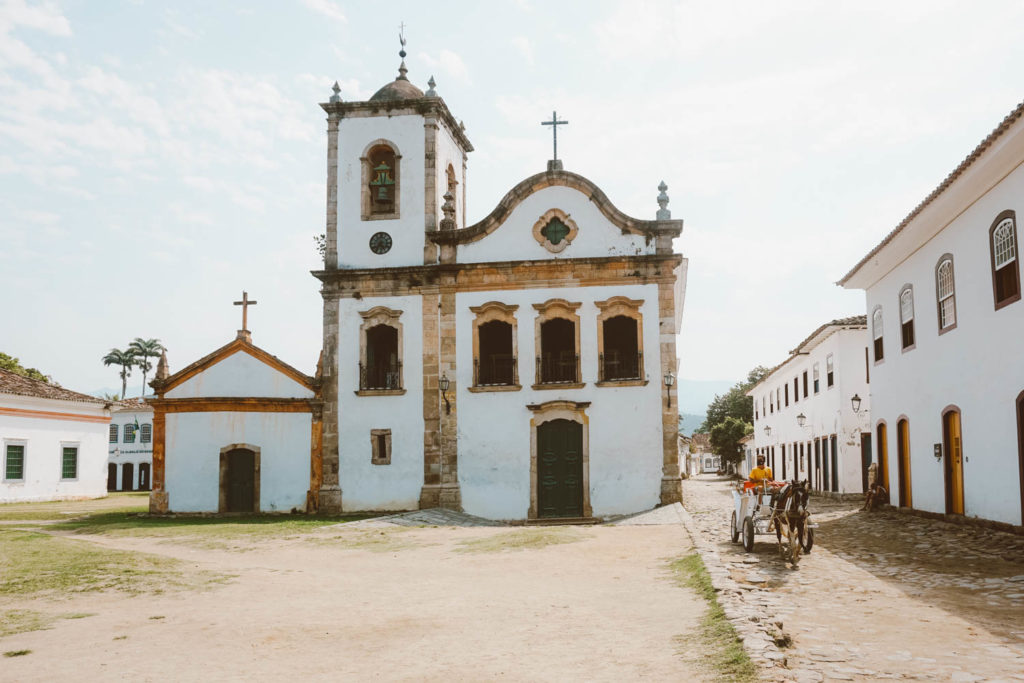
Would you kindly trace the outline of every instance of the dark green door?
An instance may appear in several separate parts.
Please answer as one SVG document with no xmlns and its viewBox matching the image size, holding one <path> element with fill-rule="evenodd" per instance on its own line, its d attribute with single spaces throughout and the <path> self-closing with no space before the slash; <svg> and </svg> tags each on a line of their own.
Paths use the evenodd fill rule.
<svg viewBox="0 0 1024 683">
<path fill-rule="evenodd" d="M 226 512 L 254 512 L 255 464 L 255 453 L 247 449 L 236 449 L 228 452 L 227 456 L 226 491 Z"/>
<path fill-rule="evenodd" d="M 538 513 L 540 518 L 575 518 L 583 515 L 582 425 L 568 420 L 552 420 L 537 427 L 538 459 Z"/>
</svg>

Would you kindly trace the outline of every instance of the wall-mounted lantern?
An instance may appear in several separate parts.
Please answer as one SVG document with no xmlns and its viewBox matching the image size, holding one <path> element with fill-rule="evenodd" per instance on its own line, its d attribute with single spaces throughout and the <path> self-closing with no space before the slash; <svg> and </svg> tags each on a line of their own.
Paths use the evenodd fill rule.
<svg viewBox="0 0 1024 683">
<path fill-rule="evenodd" d="M 856 393 L 851 399 L 851 404 L 852 408 L 855 413 L 859 413 L 860 408 L 862 400 Z"/>
<path fill-rule="evenodd" d="M 670 371 L 664 375 L 664 383 L 666 387 L 666 392 L 668 400 L 668 407 L 671 408 L 671 387 L 673 386 L 675 378 L 674 374 Z"/>
<path fill-rule="evenodd" d="M 766 436 L 770 436 L 771 432 L 771 427 L 769 426 L 765 426 L 764 431 L 764 432 Z"/>
<path fill-rule="evenodd" d="M 806 422 L 806 416 L 802 413 L 800 413 L 796 419 L 799 427 L 804 427 L 804 426 Z"/>
<path fill-rule="evenodd" d="M 444 373 L 440 380 L 439 384 L 442 395 L 442 397 L 444 400 L 446 408 L 446 414 L 450 414 L 450 403 L 446 395 L 447 392 L 450 386 L 450 381 Z"/>
</svg>

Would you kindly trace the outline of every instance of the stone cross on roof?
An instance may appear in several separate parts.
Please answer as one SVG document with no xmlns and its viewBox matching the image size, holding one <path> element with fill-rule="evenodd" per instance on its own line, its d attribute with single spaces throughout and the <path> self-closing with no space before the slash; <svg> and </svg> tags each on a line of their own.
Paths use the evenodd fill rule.
<svg viewBox="0 0 1024 683">
<path fill-rule="evenodd" d="M 558 120 L 556 111 L 553 112 L 551 121 L 545 121 L 541 122 L 541 125 L 548 125 L 552 126 L 553 134 L 553 161 L 558 161 L 557 152 L 557 125 L 568 125 L 569 121 L 562 121 Z"/>
<path fill-rule="evenodd" d="M 233 302 L 234 305 L 242 306 L 242 310 L 243 314 L 242 319 L 242 328 L 239 332 L 248 332 L 247 327 L 247 309 L 249 305 L 256 305 L 257 301 L 248 299 L 247 291 L 243 291 L 243 295 L 242 300 Z"/>
</svg>

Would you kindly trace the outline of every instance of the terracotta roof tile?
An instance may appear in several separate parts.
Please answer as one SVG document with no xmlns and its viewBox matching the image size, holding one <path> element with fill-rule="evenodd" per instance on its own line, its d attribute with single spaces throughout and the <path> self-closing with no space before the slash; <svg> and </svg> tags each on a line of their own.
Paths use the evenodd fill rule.
<svg viewBox="0 0 1024 683">
<path fill-rule="evenodd" d="M 59 387 L 39 380 L 28 378 L 8 370 L 0 369 L 0 394 L 4 394 L 90 403 L 106 403 L 105 400 Z"/>
<path fill-rule="evenodd" d="M 1014 123 L 1024 115 L 1024 102 L 1020 102 L 1002 121 L 920 204 L 916 207 L 875 247 L 865 256 L 845 275 L 836 284 L 842 286 L 866 263 L 894 239 L 906 226 L 955 181 Z"/>
</svg>

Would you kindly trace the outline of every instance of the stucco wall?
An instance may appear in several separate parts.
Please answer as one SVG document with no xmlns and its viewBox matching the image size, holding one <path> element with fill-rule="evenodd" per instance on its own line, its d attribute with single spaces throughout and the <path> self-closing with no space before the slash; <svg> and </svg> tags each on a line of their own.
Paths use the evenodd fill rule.
<svg viewBox="0 0 1024 683">
<path fill-rule="evenodd" d="M 517 260 L 540 260 L 566 258 L 599 257 L 655 253 L 655 245 L 653 240 L 648 244 L 643 236 L 622 233 L 619 228 L 610 223 L 587 196 L 575 189 L 563 186 L 552 186 L 540 190 L 530 195 L 515 208 L 505 222 L 483 239 L 458 247 L 458 261 L 468 263 Z M 553 207 L 565 211 L 579 228 L 579 233 L 568 247 L 554 255 L 537 242 L 532 233 L 533 227 L 544 214 Z"/>
<path fill-rule="evenodd" d="M 1024 332 L 1024 300 L 994 311 L 988 231 L 997 214 L 1009 208 L 1017 212 L 1017 250 L 1022 254 L 1020 221 L 1024 216 L 1024 169 L 1019 167 L 894 269 L 866 291 L 868 316 L 878 304 L 883 308 L 885 360 L 872 369 L 872 399 L 874 420 L 886 419 L 889 433 L 890 489 L 897 491 L 898 479 L 895 439 L 897 419 L 905 415 L 909 420 L 913 507 L 934 512 L 945 512 L 944 464 L 933 456 L 933 444 L 942 443 L 942 411 L 951 404 L 960 407 L 963 432 L 965 515 L 1019 524 L 1022 520 L 1015 400 L 1024 389 L 1020 350 Z M 941 256 L 949 252 L 954 257 L 957 327 L 939 335 L 934 270 Z M 914 287 L 916 345 L 912 350 L 901 352 L 898 297 L 904 283 Z"/>
<path fill-rule="evenodd" d="M 792 480 L 796 475 L 795 462 L 792 445 L 803 443 L 805 454 L 804 468 L 798 471 L 801 478 L 808 477 L 810 464 L 807 457 L 807 443 L 811 442 L 811 459 L 813 459 L 813 440 L 835 434 L 837 438 L 839 475 L 839 492 L 858 493 L 863 491 L 861 444 L 861 433 L 869 432 L 871 404 L 865 375 L 864 352 L 868 337 L 867 330 L 837 330 L 815 347 L 809 354 L 795 358 L 778 369 L 752 392 L 757 405 L 754 427 L 754 449 L 776 447 L 776 464 L 773 475 L 780 480 L 783 476 L 780 445 L 786 444 L 786 477 Z M 766 415 L 761 413 L 761 399 L 778 388 L 782 389 L 782 405 Z M 834 387 L 827 387 L 827 354 L 833 354 L 835 375 Z M 813 367 L 816 362 L 820 369 L 820 391 L 815 395 L 813 387 Z M 856 394 L 862 398 L 860 413 L 854 413 L 850 400 Z M 799 378 L 800 401 L 793 401 L 793 378 Z M 803 395 L 803 371 L 808 373 L 808 398 Z M 790 394 L 789 406 L 785 406 L 785 387 L 788 383 Z M 797 420 L 799 413 L 806 416 L 805 426 L 800 427 Z M 763 433 L 766 426 L 771 428 L 770 436 Z"/>
<path fill-rule="evenodd" d="M 206 412 L 192 413 L 171 413 L 166 416 L 166 459 L 165 488 L 168 492 L 170 510 L 180 512 L 217 511 L 219 502 L 220 460 L 221 448 L 235 444 L 247 444 L 260 448 L 260 491 L 259 510 L 268 512 L 304 509 L 310 479 L 311 417 L 308 413 Z"/>
<path fill-rule="evenodd" d="M 423 445 L 424 433 L 422 379 L 423 335 L 422 318 L 422 298 L 418 296 L 342 299 L 339 303 L 338 357 L 339 473 L 344 507 L 348 510 L 383 510 L 416 509 L 423 481 Z M 401 310 L 404 395 L 356 396 L 360 355 L 360 327 L 364 320 L 358 313 L 378 306 L 385 306 L 394 310 Z M 371 462 L 371 429 L 392 429 L 392 459 L 390 465 L 376 465 Z"/>
<path fill-rule="evenodd" d="M 382 116 L 366 118 L 342 118 L 339 126 L 338 175 L 338 263 L 341 268 L 387 267 L 423 264 L 424 225 L 424 118 L 418 115 Z M 362 221 L 361 213 L 362 172 L 360 158 L 369 144 L 379 138 L 392 142 L 400 156 L 400 217 L 396 219 Z M 394 241 L 391 250 L 383 255 L 374 254 L 369 247 L 369 238 L 378 231 L 388 232 Z"/>
<path fill-rule="evenodd" d="M 634 512 L 658 504 L 663 457 L 660 415 L 661 387 L 656 284 L 631 286 L 546 289 L 461 293 L 456 298 L 459 435 L 459 473 L 463 505 L 469 513 L 496 519 L 525 519 L 530 500 L 530 412 L 525 406 L 555 400 L 588 401 L 591 505 L 596 516 Z M 642 300 L 644 368 L 648 385 L 631 387 L 598 387 L 597 302 L 618 295 Z M 577 311 L 580 317 L 581 379 L 587 385 L 580 389 L 534 390 L 536 348 L 534 303 L 541 303 L 555 297 L 583 303 Z M 516 306 L 519 382 L 523 389 L 513 392 L 469 392 L 473 381 L 472 324 L 475 316 L 469 308 L 494 300 Z"/>
<path fill-rule="evenodd" d="M 90 422 L 0 414 L 0 503 L 101 497 L 106 495 L 106 471 L 108 424 L 104 422 Z M 2 402 L 3 407 L 15 409 L 83 414 L 101 418 L 108 414 L 99 407 L 90 407 L 70 402 L 4 396 Z M 6 443 L 25 444 L 23 482 L 5 481 Z M 77 478 L 73 480 L 62 480 L 62 448 L 66 445 L 77 445 L 79 449 Z"/>
<path fill-rule="evenodd" d="M 313 392 L 289 377 L 268 366 L 243 351 L 239 351 L 208 368 L 165 393 L 165 398 L 224 397 L 246 397 L 251 396 L 289 398 L 313 398 Z"/>
</svg>

